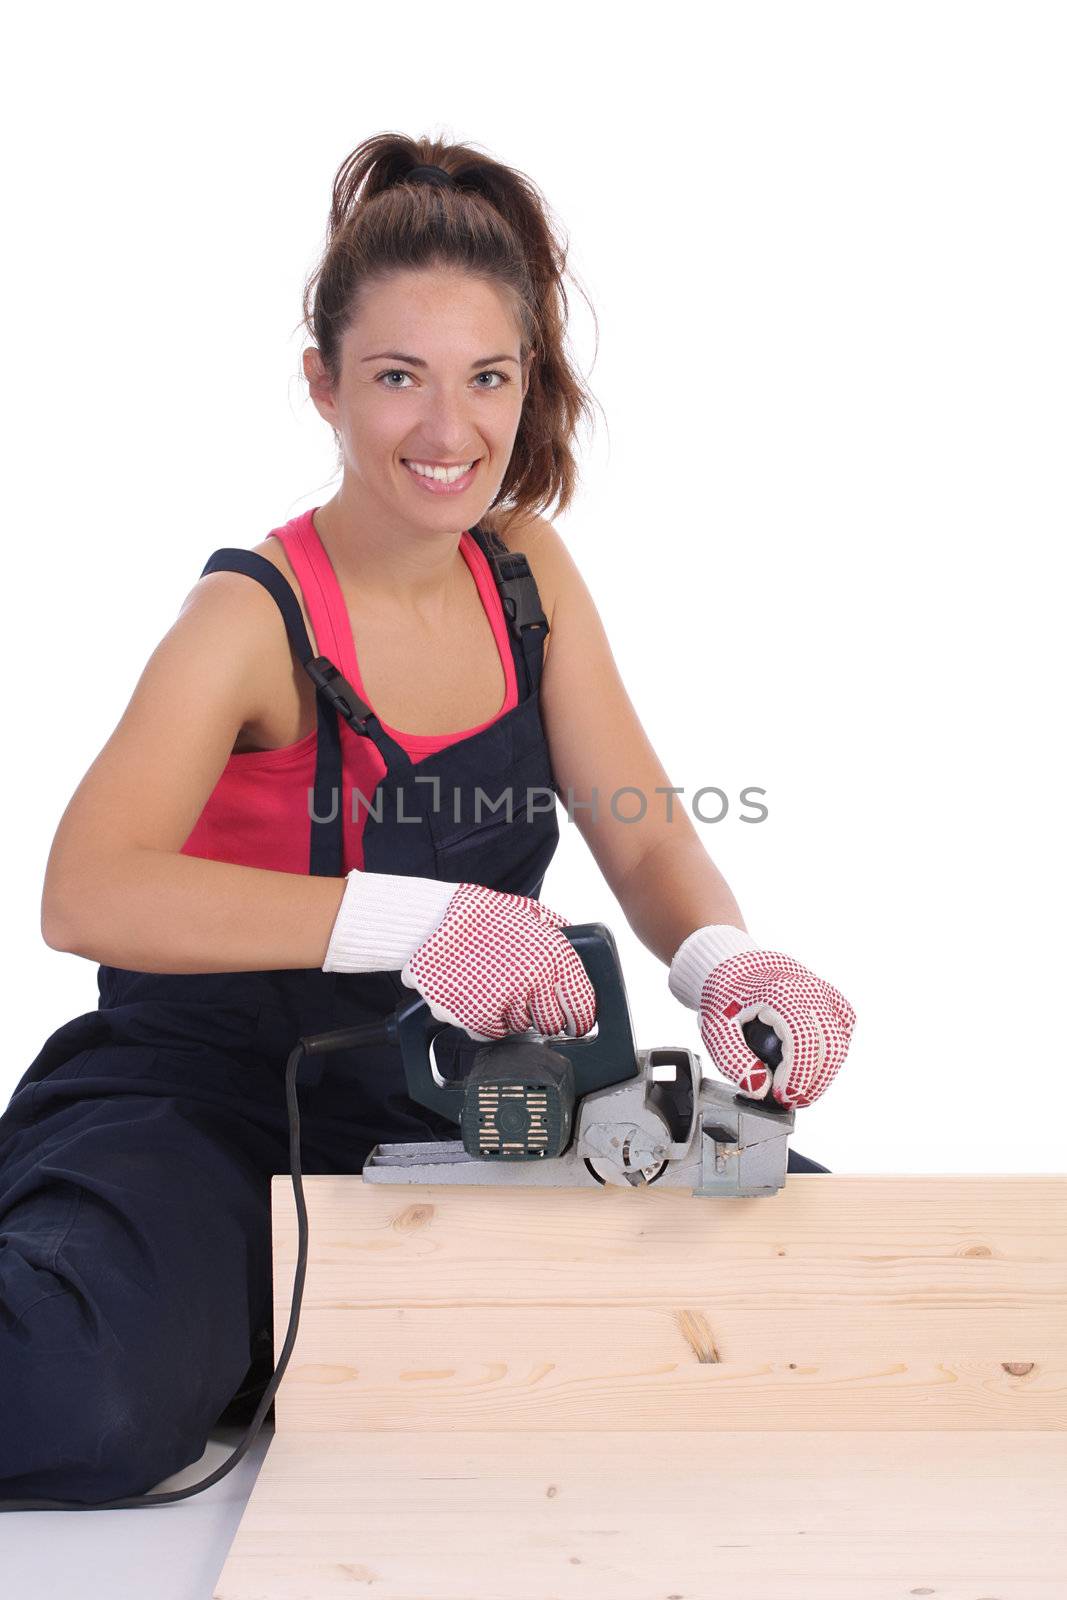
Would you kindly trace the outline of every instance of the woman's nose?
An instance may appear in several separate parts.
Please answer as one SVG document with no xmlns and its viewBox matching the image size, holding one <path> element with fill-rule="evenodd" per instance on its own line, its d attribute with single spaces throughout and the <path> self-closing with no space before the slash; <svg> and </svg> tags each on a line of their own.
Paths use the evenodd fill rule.
<svg viewBox="0 0 1067 1600">
<path fill-rule="evenodd" d="M 459 460 L 470 446 L 477 445 L 478 433 L 472 414 L 472 403 L 467 396 L 453 396 L 443 390 L 427 398 L 420 438 L 434 450 L 429 459 Z"/>
</svg>

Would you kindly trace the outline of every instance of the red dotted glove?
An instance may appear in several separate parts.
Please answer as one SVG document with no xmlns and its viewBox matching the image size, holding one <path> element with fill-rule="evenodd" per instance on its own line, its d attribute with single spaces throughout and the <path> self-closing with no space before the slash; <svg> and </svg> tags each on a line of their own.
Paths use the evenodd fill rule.
<svg viewBox="0 0 1067 1600">
<path fill-rule="evenodd" d="M 708 925 L 689 936 L 673 957 L 668 982 L 676 997 L 700 1013 L 700 1035 L 716 1067 L 752 1099 L 771 1097 L 785 1107 L 809 1106 L 827 1089 L 845 1060 L 856 1017 L 844 994 L 788 955 L 759 948 L 746 932 L 727 925 Z M 783 1047 L 780 1065 L 773 1071 L 750 1049 L 741 1030 L 754 1017 L 773 1027 Z"/>
<path fill-rule="evenodd" d="M 348 972 L 399 969 L 402 982 L 421 993 L 435 1018 L 462 1028 L 475 1040 L 490 1041 L 532 1029 L 544 1037 L 588 1034 L 596 1019 L 595 992 L 579 955 L 560 929 L 571 924 L 537 899 L 468 882 L 456 884 L 425 878 L 352 871 L 332 933 L 324 969 Z"/>
<path fill-rule="evenodd" d="M 497 892 L 478 884 L 459 884 L 440 926 L 414 953 L 401 972 L 402 981 L 420 991 L 436 1018 L 462 1026 L 475 1039 L 496 1039 L 533 1028 L 543 1036 L 589 1033 L 595 1019 L 595 993 L 579 955 L 558 929 L 569 925 L 566 919 L 531 897 Z"/>
</svg>

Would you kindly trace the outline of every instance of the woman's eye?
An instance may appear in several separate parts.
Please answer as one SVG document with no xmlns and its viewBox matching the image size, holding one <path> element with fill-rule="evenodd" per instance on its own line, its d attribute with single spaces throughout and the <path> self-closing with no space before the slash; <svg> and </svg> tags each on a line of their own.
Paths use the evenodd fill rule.
<svg viewBox="0 0 1067 1600">
<path fill-rule="evenodd" d="M 481 373 L 477 377 L 499 377 L 501 381 L 500 385 L 476 384 L 480 387 L 496 389 L 501 388 L 511 381 L 508 376 L 496 369 L 492 369 Z M 414 376 L 402 369 L 389 369 L 378 375 L 378 381 L 394 377 L 405 378 Z M 384 383 L 383 386 L 387 387 L 402 388 L 402 384 Z"/>
</svg>

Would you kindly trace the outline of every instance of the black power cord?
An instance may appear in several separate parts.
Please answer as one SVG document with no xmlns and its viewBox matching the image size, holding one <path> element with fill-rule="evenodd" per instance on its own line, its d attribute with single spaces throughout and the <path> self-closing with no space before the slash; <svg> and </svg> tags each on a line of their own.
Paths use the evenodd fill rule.
<svg viewBox="0 0 1067 1600">
<path fill-rule="evenodd" d="M 289 1323 L 281 1354 L 243 1439 L 227 1460 L 206 1478 L 181 1490 L 94 1502 L 66 1501 L 52 1498 L 0 1500 L 0 1511 L 75 1511 L 153 1507 L 177 1502 L 205 1490 L 229 1473 L 247 1453 L 259 1432 L 287 1366 L 296 1341 L 307 1265 L 308 1227 L 300 1158 L 300 1120 L 296 1081 L 299 1063 L 304 1055 L 395 1041 L 395 1034 L 391 1018 L 384 1023 L 372 1023 L 299 1039 L 286 1064 L 285 1089 L 289 1122 L 291 1172 L 298 1224 L 298 1250 Z"/>
</svg>

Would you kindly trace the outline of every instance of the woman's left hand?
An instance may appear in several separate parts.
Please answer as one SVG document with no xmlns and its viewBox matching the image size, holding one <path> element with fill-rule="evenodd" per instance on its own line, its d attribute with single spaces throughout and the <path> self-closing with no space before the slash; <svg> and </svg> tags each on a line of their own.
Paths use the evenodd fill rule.
<svg viewBox="0 0 1067 1600">
<path fill-rule="evenodd" d="M 712 925 L 696 930 L 683 942 L 670 965 L 669 986 L 678 999 L 700 1013 L 700 1035 L 716 1067 L 745 1094 L 755 1099 L 772 1098 L 787 1108 L 808 1106 L 826 1090 L 845 1059 L 856 1018 L 852 1007 L 840 991 L 785 953 L 761 949 L 744 930 L 725 925 Z M 781 1063 L 773 1071 L 749 1048 L 741 1028 L 754 1017 L 773 1028 L 782 1045 Z"/>
</svg>

